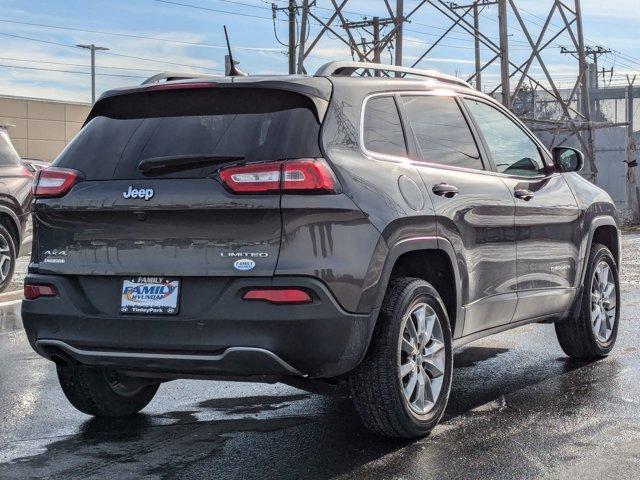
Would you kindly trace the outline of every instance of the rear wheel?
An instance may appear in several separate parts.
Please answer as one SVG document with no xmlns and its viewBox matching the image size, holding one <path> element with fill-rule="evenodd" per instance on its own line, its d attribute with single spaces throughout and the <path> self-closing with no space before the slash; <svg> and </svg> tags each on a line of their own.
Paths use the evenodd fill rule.
<svg viewBox="0 0 640 480">
<path fill-rule="evenodd" d="M 14 272 L 16 260 L 16 247 L 13 239 L 10 234 L 4 226 L 0 225 L 0 292 L 4 291 L 10 283 Z"/>
<path fill-rule="evenodd" d="M 124 377 L 116 372 L 103 369 L 80 366 L 68 366 L 58 365 L 57 370 L 59 381 L 65 395 L 71 404 L 80 411 L 89 415 L 107 417 L 120 417 L 132 415 L 140 411 L 152 400 L 158 389 L 159 384 L 146 384 Z"/>
<path fill-rule="evenodd" d="M 350 384 L 355 405 L 364 423 L 370 430 L 386 436 L 412 438 L 426 435 L 433 429 L 442 416 L 448 401 L 451 384 L 453 362 L 451 332 L 448 316 L 438 293 L 430 284 L 422 280 L 410 278 L 393 280 L 388 289 L 369 350 L 361 364 L 351 373 Z"/>
<path fill-rule="evenodd" d="M 607 356 L 613 348 L 616 342 L 619 320 L 619 312 L 620 294 L 618 272 L 615 260 L 607 247 L 599 244 L 593 244 L 589 255 L 580 310 L 579 314 L 555 325 L 558 340 L 564 352 L 572 358 L 581 359 L 597 359 Z"/>
</svg>

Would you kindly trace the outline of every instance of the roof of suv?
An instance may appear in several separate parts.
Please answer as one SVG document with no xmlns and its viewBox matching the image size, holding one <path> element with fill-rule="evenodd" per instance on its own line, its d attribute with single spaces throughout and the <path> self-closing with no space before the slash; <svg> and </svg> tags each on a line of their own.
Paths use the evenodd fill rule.
<svg viewBox="0 0 640 480">
<path fill-rule="evenodd" d="M 458 78 L 431 70 L 420 70 L 411 68 L 356 62 L 329 62 L 319 68 L 314 76 L 302 75 L 229 76 L 199 75 L 175 73 L 162 73 L 149 78 L 141 85 L 110 90 L 102 94 L 99 101 L 113 96 L 152 90 L 160 90 L 179 89 L 181 84 L 187 88 L 195 84 L 209 84 L 222 87 L 238 87 L 269 88 L 293 91 L 323 99 L 329 101 L 333 85 L 338 85 L 342 88 L 354 88 L 375 91 L 392 89 L 417 90 L 440 88 L 469 91 L 474 89 L 468 83 Z M 375 70 L 383 72 L 399 72 L 410 77 L 376 76 L 350 76 L 357 70 Z"/>
</svg>

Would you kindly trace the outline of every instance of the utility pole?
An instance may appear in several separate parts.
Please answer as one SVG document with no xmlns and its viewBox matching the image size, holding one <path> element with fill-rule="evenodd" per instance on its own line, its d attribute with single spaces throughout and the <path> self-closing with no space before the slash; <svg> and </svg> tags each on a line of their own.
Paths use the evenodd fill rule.
<svg viewBox="0 0 640 480">
<path fill-rule="evenodd" d="M 611 53 L 611 50 L 601 46 L 591 47 L 586 45 L 583 49 L 583 57 L 585 62 L 588 57 L 592 57 L 592 64 L 585 67 L 584 76 L 588 81 L 588 87 L 583 83 L 583 98 L 585 98 L 585 90 L 589 90 L 587 94 L 588 109 L 583 110 L 589 112 L 589 119 L 598 121 L 601 117 L 600 101 L 592 98 L 591 89 L 599 90 L 599 77 L 600 73 L 598 69 L 598 61 L 599 57 L 605 54 Z M 580 61 L 580 48 L 577 50 L 570 50 L 561 46 L 561 54 L 569 54 L 575 57 Z M 603 83 L 605 69 L 603 67 Z M 583 109 L 586 107 L 583 99 Z"/>
<path fill-rule="evenodd" d="M 396 25 L 398 26 L 397 31 L 395 35 L 395 60 L 394 64 L 397 66 L 402 66 L 403 62 L 403 35 L 404 13 L 404 4 L 403 0 L 397 0 L 396 5 Z M 400 77 L 402 75 L 398 72 L 396 72 L 396 77 Z"/>
<path fill-rule="evenodd" d="M 589 69 L 587 64 L 582 20 L 581 5 L 580 0 L 575 0 L 575 13 L 577 20 L 577 53 L 579 65 L 579 74 L 582 80 L 581 86 L 582 90 L 582 114 L 587 124 L 587 145 L 588 149 L 587 154 L 592 172 L 592 178 L 595 183 L 597 175 L 597 168 L 595 162 L 595 145 L 593 132 L 590 96 L 590 86 Z"/>
<path fill-rule="evenodd" d="M 509 61 L 508 40 L 507 0 L 499 0 L 498 3 L 499 29 L 499 49 L 501 77 L 502 102 L 507 108 L 511 108 L 510 75 L 510 66 Z"/>
<path fill-rule="evenodd" d="M 301 25 L 299 37 L 298 47 L 297 74 L 305 74 L 304 65 L 304 58 L 305 46 L 307 30 L 308 16 L 309 6 L 309 0 L 303 0 L 302 4 Z"/>
<path fill-rule="evenodd" d="M 379 44 L 380 40 L 380 21 L 379 17 L 373 17 L 372 21 L 373 33 L 373 63 L 380 63 L 380 48 Z M 380 76 L 380 71 L 375 71 L 375 76 Z"/>
<path fill-rule="evenodd" d="M 287 48 L 288 66 L 288 74 L 296 74 L 296 36 L 296 17 L 298 8 L 296 0 L 289 0 L 287 6 L 279 7 L 274 3 L 271 4 L 274 32 L 276 36 L 276 40 L 283 46 Z M 276 25 L 277 19 L 277 15 L 279 11 L 286 11 L 288 28 L 288 43 L 281 42 L 278 36 Z M 308 2 L 305 2 L 307 7 L 304 13 L 308 15 Z M 306 27 L 306 17 L 305 19 L 305 29 Z"/>
<path fill-rule="evenodd" d="M 465 11 L 472 10 L 473 20 L 473 29 L 469 32 L 473 37 L 474 42 L 475 64 L 475 73 L 474 77 L 476 89 L 482 92 L 482 75 L 483 67 L 481 57 L 481 40 L 482 34 L 480 28 L 480 7 L 484 8 L 485 7 L 498 4 L 501 0 L 475 0 L 469 5 L 460 5 L 456 3 L 450 3 L 449 8 L 453 11 L 461 10 Z"/>
<path fill-rule="evenodd" d="M 474 28 L 474 35 L 475 67 L 475 71 L 476 75 L 475 78 L 476 88 L 478 91 L 482 91 L 481 69 L 480 44 L 479 32 L 480 32 L 478 3 L 474 1 L 473 6 Z"/>
<path fill-rule="evenodd" d="M 384 47 L 381 37 L 382 29 L 384 26 L 396 24 L 396 18 L 384 18 L 375 17 L 361 21 L 345 22 L 341 26 L 348 32 L 353 29 L 362 29 L 372 36 L 372 41 L 368 42 L 362 37 L 361 49 L 365 53 L 367 44 L 371 46 L 372 59 L 366 58 L 366 61 L 370 61 L 376 63 L 380 63 L 381 59 L 381 53 Z M 350 41 L 349 44 L 353 51 L 357 49 L 357 45 Z M 374 71 L 374 76 L 380 76 L 380 71 Z M 365 56 L 368 56 L 368 51 Z M 350 38 L 352 37 L 349 32 Z M 370 28 L 372 30 L 366 30 Z"/>
<path fill-rule="evenodd" d="M 96 97 L 95 90 L 95 51 L 105 51 L 109 50 L 109 48 L 93 45 L 95 44 L 76 44 L 77 47 L 90 50 L 91 58 L 91 100 L 94 105 Z"/>
<path fill-rule="evenodd" d="M 296 0 L 289 0 L 288 13 L 288 19 L 289 35 L 288 48 L 289 70 L 289 74 L 296 74 L 296 26 L 295 26 L 297 10 L 297 5 Z"/>
<path fill-rule="evenodd" d="M 595 80 L 594 88 L 599 88 L 598 76 L 599 76 L 598 61 L 599 57 L 605 54 L 611 53 L 612 51 L 601 46 L 591 47 L 587 45 L 584 49 L 584 53 L 585 57 L 592 57 L 592 61 L 594 65 L 595 69 L 597 73 Z M 564 47 L 561 47 L 561 54 L 570 54 L 574 56 L 579 53 L 575 50 L 569 50 Z M 604 72 L 603 74 L 603 80 L 604 78 Z"/>
<path fill-rule="evenodd" d="M 595 67 L 596 72 L 598 72 L 598 58 L 604 54 L 611 53 L 611 50 L 605 48 L 601 46 L 596 46 L 595 48 L 587 47 L 586 52 L 585 51 L 586 56 L 592 56 Z M 599 88 L 598 75 L 596 75 L 596 81 L 595 88 Z"/>
</svg>

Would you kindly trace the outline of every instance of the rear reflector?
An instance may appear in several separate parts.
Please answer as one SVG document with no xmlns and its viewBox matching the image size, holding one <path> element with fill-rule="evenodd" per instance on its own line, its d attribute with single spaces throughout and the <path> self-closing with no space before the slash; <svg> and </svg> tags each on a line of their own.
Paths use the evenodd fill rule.
<svg viewBox="0 0 640 480">
<path fill-rule="evenodd" d="M 253 289 L 246 292 L 243 296 L 243 300 L 252 300 L 265 301 L 276 304 L 308 303 L 313 302 L 309 294 L 303 290 L 297 289 Z"/>
<path fill-rule="evenodd" d="M 64 195 L 70 190 L 73 185 L 82 179 L 82 174 L 78 171 L 70 169 L 52 167 L 48 167 L 37 172 L 36 176 L 34 180 L 33 191 L 35 197 L 59 197 Z"/>
<path fill-rule="evenodd" d="M 221 180 L 232 192 L 241 194 L 256 193 L 335 193 L 337 184 L 334 176 L 324 159 L 303 159 L 258 163 L 222 169 L 219 173 Z"/>
<path fill-rule="evenodd" d="M 25 299 L 29 300 L 33 300 L 42 297 L 50 297 L 57 296 L 57 290 L 53 285 L 49 284 L 24 284 L 24 295 Z"/>
</svg>

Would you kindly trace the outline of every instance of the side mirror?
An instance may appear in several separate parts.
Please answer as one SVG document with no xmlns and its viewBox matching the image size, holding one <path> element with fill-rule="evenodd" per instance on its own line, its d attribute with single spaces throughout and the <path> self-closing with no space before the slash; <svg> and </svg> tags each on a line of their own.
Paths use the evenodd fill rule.
<svg viewBox="0 0 640 480">
<path fill-rule="evenodd" d="M 570 147 L 559 146 L 552 149 L 554 163 L 560 172 L 576 172 L 581 170 L 584 165 L 584 156 L 581 151 Z"/>
</svg>

